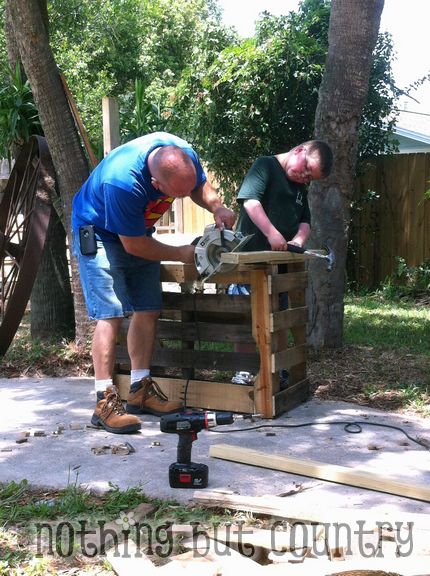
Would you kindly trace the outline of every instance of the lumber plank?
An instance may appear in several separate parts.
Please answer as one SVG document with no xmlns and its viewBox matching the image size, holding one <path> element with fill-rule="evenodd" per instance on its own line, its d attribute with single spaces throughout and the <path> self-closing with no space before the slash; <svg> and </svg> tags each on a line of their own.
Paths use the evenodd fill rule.
<svg viewBox="0 0 430 576">
<path fill-rule="evenodd" d="M 193 501 L 198 505 L 217 508 L 222 507 L 240 511 L 244 511 L 287 519 L 291 522 L 297 521 L 302 522 L 324 524 L 344 523 L 352 525 L 360 521 L 366 520 L 366 529 L 375 527 L 379 524 L 387 523 L 394 527 L 399 526 L 406 527 L 408 523 L 412 523 L 414 532 L 421 530 L 428 536 L 430 528 L 429 516 L 425 514 L 415 513 L 404 511 L 392 511 L 388 512 L 351 509 L 331 506 L 327 508 L 320 501 L 317 506 L 310 504 L 304 504 L 296 501 L 292 498 L 286 498 L 272 495 L 254 496 L 241 495 L 229 492 L 202 490 L 193 492 Z"/>
<path fill-rule="evenodd" d="M 150 559 L 142 552 L 137 550 L 136 544 L 130 539 L 127 544 L 121 543 L 117 547 L 113 547 L 106 553 L 107 559 L 118 576 L 141 576 L 143 573 L 146 576 L 154 576 L 159 572 Z"/>
<path fill-rule="evenodd" d="M 398 558 L 394 559 L 378 558 L 347 559 L 340 562 L 336 562 L 320 558 L 306 558 L 302 564 L 272 564 L 264 567 L 266 576 L 333 576 L 339 574 L 339 576 L 429 576 L 429 570 L 428 565 L 424 559 L 411 557 L 412 558 Z"/>
<path fill-rule="evenodd" d="M 294 289 L 306 289 L 307 285 L 308 277 L 308 272 L 304 271 L 305 272 L 294 272 L 286 274 L 278 274 L 271 276 L 271 293 L 278 294 L 283 292 L 287 292 Z"/>
<path fill-rule="evenodd" d="M 157 569 L 156 576 L 214 576 L 220 576 L 220 574 L 218 563 L 214 560 L 207 560 L 199 561 L 196 559 L 191 560 L 183 559 L 174 559 Z M 141 572 L 141 576 L 146 576 L 146 572 Z"/>
<path fill-rule="evenodd" d="M 183 349 L 162 347 L 157 346 L 154 351 L 152 359 L 152 367 L 192 367 L 196 369 L 228 371 L 239 370 L 245 366 L 252 374 L 258 371 L 260 363 L 258 355 L 254 353 L 244 354 L 240 356 L 235 352 L 208 350 Z M 126 346 L 118 345 L 116 349 L 116 359 L 118 363 L 129 364 L 129 356 Z"/>
<path fill-rule="evenodd" d="M 387 493 L 415 499 L 430 502 L 430 490 L 429 486 L 398 481 L 389 477 L 355 469 L 350 469 L 341 466 L 328 464 L 316 461 L 304 460 L 293 457 L 263 453 L 263 452 L 245 448 L 223 444 L 210 446 L 209 456 L 241 463 L 278 470 L 300 475 Z"/>
<path fill-rule="evenodd" d="M 270 360 L 272 351 L 272 345 L 270 329 L 270 302 L 268 296 L 268 275 L 266 270 L 254 270 L 251 274 L 252 333 L 258 347 L 260 355 L 260 363 L 258 376 L 255 388 L 255 404 L 257 412 L 268 418 L 273 416 L 272 398 L 273 394 L 272 383 L 272 372 L 270 364 Z M 252 372 L 251 368 L 246 369 Z"/>
<path fill-rule="evenodd" d="M 302 344 L 294 347 L 288 348 L 278 352 L 272 354 L 271 361 L 271 369 L 273 373 L 274 373 L 284 368 L 289 368 L 298 364 L 302 364 L 306 362 L 307 350 L 306 344 Z"/>
<path fill-rule="evenodd" d="M 285 330 L 291 327 L 305 325 L 308 321 L 308 307 L 299 307 L 272 313 L 270 316 L 270 329 L 272 333 L 278 330 Z"/>
<path fill-rule="evenodd" d="M 98 528 L 93 531 L 89 532 L 85 535 L 84 543 L 85 549 L 92 553 L 95 552 L 102 555 L 106 552 L 104 551 L 114 543 L 118 544 L 118 540 L 122 533 L 123 528 L 116 521 L 112 521 Z M 131 514 L 136 522 L 140 522 L 143 518 L 149 514 L 155 509 L 155 505 L 147 503 L 142 503 L 127 513 Z"/>
<path fill-rule="evenodd" d="M 264 263 L 266 264 L 276 262 L 276 263 L 302 262 L 312 257 L 304 254 L 298 254 L 285 251 L 256 251 L 254 252 L 237 252 L 221 253 L 221 263 L 247 264 L 254 263 Z"/>
<path fill-rule="evenodd" d="M 226 543 L 230 545 L 233 543 L 243 547 L 246 551 L 246 545 L 250 545 L 267 549 L 267 550 L 288 551 L 303 546 L 303 542 L 298 543 L 291 533 L 291 530 L 285 531 L 279 531 L 266 529 L 262 529 L 250 526 L 247 527 L 235 525 L 224 528 L 217 528 L 208 532 L 208 535 L 215 540 Z"/>
<path fill-rule="evenodd" d="M 240 413 L 250 414 L 254 413 L 254 388 L 250 386 L 236 385 L 231 383 L 196 380 L 188 380 L 181 378 L 172 378 L 156 377 L 156 381 L 171 400 L 183 400 L 185 388 L 187 387 L 187 406 L 191 406 L 197 408 L 205 408 L 211 410 L 222 410 Z M 120 396 L 123 400 L 127 400 L 130 383 L 130 374 L 116 374 L 114 378 L 114 383 L 118 388 Z"/>
<path fill-rule="evenodd" d="M 163 292 L 163 303 L 162 305 L 164 310 L 175 309 L 193 312 L 209 312 L 226 313 L 249 313 L 251 308 L 249 296 L 234 296 L 226 294 L 201 294 L 197 293 L 191 294 L 186 294 L 175 292 Z"/>
<path fill-rule="evenodd" d="M 274 395 L 273 400 L 273 411 L 275 416 L 291 410 L 299 405 L 309 397 L 310 387 L 309 379 L 305 378 L 291 385 Z M 302 374 L 305 372 L 305 364 L 303 366 Z M 291 369 L 290 371 L 290 380 L 291 378 Z"/>
<path fill-rule="evenodd" d="M 219 572 L 216 574 L 224 576 L 237 576 L 238 570 L 242 570 L 248 576 L 257 576 L 265 574 L 265 568 L 256 562 L 230 547 L 213 539 L 206 535 L 200 535 L 199 537 L 187 540 L 182 542 L 183 547 L 191 549 L 198 554 L 208 556 L 212 559 L 216 560 Z"/>
<path fill-rule="evenodd" d="M 253 342 L 251 324 L 234 324 L 226 323 L 224 319 L 220 318 L 220 323 L 201 322 L 197 320 L 188 322 L 159 319 L 157 326 L 157 336 L 159 339 L 178 340 L 187 340 L 196 341 L 198 346 L 198 341 L 205 342 Z"/>
</svg>

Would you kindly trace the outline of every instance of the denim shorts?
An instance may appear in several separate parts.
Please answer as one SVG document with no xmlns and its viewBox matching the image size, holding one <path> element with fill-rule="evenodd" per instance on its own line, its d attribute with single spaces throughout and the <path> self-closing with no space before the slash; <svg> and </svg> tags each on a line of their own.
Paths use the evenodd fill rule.
<svg viewBox="0 0 430 576">
<path fill-rule="evenodd" d="M 239 295 L 250 296 L 251 292 L 251 288 L 250 284 L 230 284 L 227 289 L 227 294 L 232 295 Z"/>
<path fill-rule="evenodd" d="M 97 254 L 89 256 L 83 256 L 80 252 L 78 235 L 74 233 L 73 246 L 73 253 L 78 258 L 80 278 L 89 318 L 95 320 L 119 317 L 123 317 L 136 311 L 160 311 L 162 304 L 160 276 L 160 262 L 148 260 L 128 254 L 120 243 L 97 241 Z"/>
</svg>

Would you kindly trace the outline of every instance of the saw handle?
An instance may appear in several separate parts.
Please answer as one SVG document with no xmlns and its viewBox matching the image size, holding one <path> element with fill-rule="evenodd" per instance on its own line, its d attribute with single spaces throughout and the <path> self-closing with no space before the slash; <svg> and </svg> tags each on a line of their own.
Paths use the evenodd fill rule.
<svg viewBox="0 0 430 576">
<path fill-rule="evenodd" d="M 292 253 L 304 254 L 306 251 L 306 249 L 302 247 L 295 245 L 296 244 L 287 243 L 287 251 L 294 252 Z"/>
</svg>

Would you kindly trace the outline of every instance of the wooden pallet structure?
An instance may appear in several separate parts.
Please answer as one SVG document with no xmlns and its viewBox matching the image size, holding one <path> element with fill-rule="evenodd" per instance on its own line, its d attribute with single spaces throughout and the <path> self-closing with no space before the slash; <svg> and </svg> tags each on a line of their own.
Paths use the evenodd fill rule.
<svg viewBox="0 0 430 576">
<path fill-rule="evenodd" d="M 236 266 L 232 271 L 212 277 L 211 283 L 200 286 L 195 266 L 168 262 L 162 263 L 163 308 L 158 324 L 158 336 L 151 369 L 152 376 L 171 399 L 182 399 L 186 393 L 186 405 L 191 407 L 242 413 L 257 413 L 266 418 L 276 417 L 303 402 L 309 395 L 309 383 L 306 372 L 306 327 L 308 315 L 305 299 L 307 276 L 305 265 L 308 256 L 282 252 L 265 251 L 257 252 L 222 254 L 222 261 Z M 126 321 L 117 348 L 117 368 L 115 382 L 120 390 L 121 397 L 125 399 L 128 393 L 130 364 L 126 348 Z M 254 386 L 231 384 L 231 376 L 241 370 L 255 374 Z M 225 288 L 232 283 L 251 284 L 251 296 L 228 295 Z M 286 368 L 289 373 L 288 388 L 280 389 L 279 371 Z M 235 352 L 235 344 L 255 344 L 255 352 Z M 280 310 L 279 294 L 288 292 L 288 310 Z"/>
</svg>

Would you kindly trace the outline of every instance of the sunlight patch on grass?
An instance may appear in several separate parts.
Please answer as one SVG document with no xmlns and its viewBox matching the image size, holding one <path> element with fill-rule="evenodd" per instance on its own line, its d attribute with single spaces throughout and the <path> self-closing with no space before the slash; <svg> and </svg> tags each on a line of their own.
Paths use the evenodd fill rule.
<svg viewBox="0 0 430 576">
<path fill-rule="evenodd" d="M 418 307 L 413 304 L 382 301 L 374 296 L 366 296 L 362 297 L 348 297 L 345 301 L 345 319 L 344 326 L 346 342 L 350 344 L 399 348 L 403 348 L 415 353 L 419 352 L 430 355 L 430 308 L 424 306 Z"/>
</svg>

